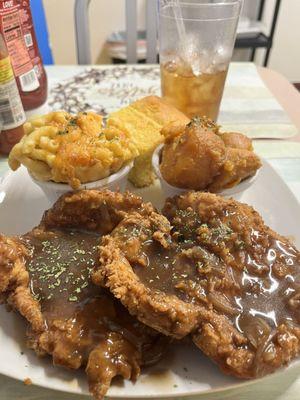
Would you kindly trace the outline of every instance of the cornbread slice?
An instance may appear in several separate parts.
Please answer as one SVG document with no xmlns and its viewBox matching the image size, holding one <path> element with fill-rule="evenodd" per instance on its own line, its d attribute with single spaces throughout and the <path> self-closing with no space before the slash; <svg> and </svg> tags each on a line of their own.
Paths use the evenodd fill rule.
<svg viewBox="0 0 300 400">
<path fill-rule="evenodd" d="M 152 170 L 151 161 L 152 154 L 154 150 L 164 139 L 161 130 L 164 126 L 172 123 L 185 124 L 190 121 L 185 115 L 172 106 L 168 104 L 162 99 L 156 96 L 149 96 L 139 100 L 120 110 L 110 114 L 106 124 L 107 129 L 116 129 L 121 131 L 131 140 L 138 150 L 139 155 L 135 160 L 134 166 L 129 177 L 130 181 L 137 187 L 143 187 L 151 185 L 154 180 L 154 174 Z"/>
<path fill-rule="evenodd" d="M 158 124 L 155 120 L 151 119 L 142 112 L 135 110 L 131 105 L 126 108 L 120 109 L 119 111 L 115 112 L 109 116 L 106 127 L 111 129 L 113 128 L 122 131 L 125 136 L 131 140 L 131 141 L 137 148 L 140 153 L 141 154 L 148 150 L 153 141 L 160 142 L 161 138 L 160 130 L 162 125 Z"/>
<path fill-rule="evenodd" d="M 157 96 L 147 96 L 131 104 L 131 107 L 138 111 L 142 112 L 145 115 L 156 122 L 158 124 L 162 126 L 173 122 L 188 123 L 190 119 L 188 117 L 173 106 L 168 103 L 164 99 Z"/>
</svg>

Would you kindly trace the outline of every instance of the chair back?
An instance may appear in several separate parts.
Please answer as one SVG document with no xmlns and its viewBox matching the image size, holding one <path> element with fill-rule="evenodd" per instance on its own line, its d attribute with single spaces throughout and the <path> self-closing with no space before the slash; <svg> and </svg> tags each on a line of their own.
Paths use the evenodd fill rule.
<svg viewBox="0 0 300 400">
<path fill-rule="evenodd" d="M 74 10 L 77 57 L 78 64 L 91 64 L 91 57 L 90 38 L 89 23 L 88 10 L 91 0 L 75 0 L 75 6 Z M 137 0 L 125 0 L 126 10 L 125 9 L 126 29 L 126 63 L 133 64 L 137 62 Z M 146 0 L 146 34 L 147 50 L 146 63 L 157 63 L 157 31 L 156 12 L 157 0 Z"/>
</svg>

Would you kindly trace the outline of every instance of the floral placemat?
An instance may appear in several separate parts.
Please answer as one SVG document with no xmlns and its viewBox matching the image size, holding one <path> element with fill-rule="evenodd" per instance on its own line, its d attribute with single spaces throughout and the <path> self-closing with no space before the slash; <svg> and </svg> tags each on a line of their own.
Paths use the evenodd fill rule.
<svg viewBox="0 0 300 400">
<path fill-rule="evenodd" d="M 62 109 L 75 114 L 79 111 L 85 111 L 92 110 L 103 115 L 105 115 L 129 104 L 133 101 L 148 95 L 160 95 L 159 80 L 159 69 L 155 66 L 151 68 L 147 67 L 129 66 L 117 66 L 115 67 L 98 67 L 88 68 L 68 79 L 55 85 L 50 91 L 49 99 L 48 103 L 50 108 L 55 110 Z"/>
</svg>

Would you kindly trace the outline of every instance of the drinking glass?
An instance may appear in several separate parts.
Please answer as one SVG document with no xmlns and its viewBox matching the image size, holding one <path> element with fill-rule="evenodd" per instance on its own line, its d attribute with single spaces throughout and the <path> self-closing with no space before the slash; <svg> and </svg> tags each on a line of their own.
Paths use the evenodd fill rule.
<svg viewBox="0 0 300 400">
<path fill-rule="evenodd" d="M 235 41 L 238 20 L 241 8 L 242 0 L 159 0 L 159 39 L 160 53 L 161 85 L 162 95 L 166 100 L 191 118 L 197 115 L 206 116 L 215 121 L 217 120 L 229 64 L 231 59 Z"/>
</svg>

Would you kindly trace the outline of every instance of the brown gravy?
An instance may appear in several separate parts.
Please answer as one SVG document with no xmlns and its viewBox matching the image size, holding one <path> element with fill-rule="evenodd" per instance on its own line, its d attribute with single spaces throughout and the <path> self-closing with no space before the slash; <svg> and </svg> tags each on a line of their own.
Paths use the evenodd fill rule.
<svg viewBox="0 0 300 400">
<path fill-rule="evenodd" d="M 185 256 L 183 252 L 187 246 L 174 244 L 168 249 L 162 248 L 159 243 L 151 240 L 147 240 L 142 247 L 143 258 L 147 258 L 147 266 L 142 266 L 138 263 L 134 263 L 133 266 L 134 271 L 142 282 L 152 289 L 162 291 L 168 294 L 175 294 L 180 297 L 187 300 L 186 295 L 177 286 L 184 282 L 193 281 L 198 281 L 200 277 L 197 272 L 194 261 Z"/>
<path fill-rule="evenodd" d="M 31 256 L 27 266 L 30 276 L 30 287 L 34 297 L 38 299 L 41 305 L 43 313 L 49 318 L 63 315 L 66 319 L 70 316 L 77 310 L 81 309 L 90 299 L 95 297 L 99 291 L 90 281 L 90 274 L 97 261 L 98 255 L 97 247 L 99 242 L 99 235 L 76 231 L 63 231 L 57 230 L 45 233 L 36 230 L 31 233 L 27 234 L 24 238 L 31 248 Z"/>
<path fill-rule="evenodd" d="M 141 259 L 147 261 L 142 263 L 136 262 L 132 263 L 134 271 L 142 282 L 152 290 L 162 291 L 168 294 L 174 294 L 185 301 L 194 302 L 205 304 L 226 315 L 240 332 L 250 337 L 253 343 L 253 330 L 257 330 L 256 335 L 268 335 L 282 323 L 300 325 L 300 253 L 286 241 L 277 240 L 271 236 L 260 238 L 260 232 L 252 229 L 250 236 L 250 246 L 240 240 L 234 231 L 220 221 L 211 227 L 194 219 L 192 223 L 188 224 L 181 229 L 182 234 L 174 233 L 172 242 L 167 250 L 149 236 L 138 249 Z M 230 254 L 224 252 L 224 242 Z"/>
<path fill-rule="evenodd" d="M 59 326 L 63 333 L 60 339 L 67 358 L 76 360 L 80 359 L 87 360 L 90 351 L 101 343 L 102 361 L 106 359 L 104 368 L 112 369 L 112 364 L 120 364 L 124 358 L 130 360 L 136 356 L 136 351 L 142 352 L 144 346 L 149 347 L 153 339 L 148 334 L 145 327 L 128 314 L 126 309 L 108 292 L 95 285 L 91 282 L 90 275 L 99 258 L 98 244 L 100 239 L 99 235 L 87 232 L 74 230 L 55 230 L 46 232 L 36 229 L 22 237 L 31 254 L 27 266 L 30 277 L 30 286 L 33 296 L 39 300 L 45 321 L 49 329 L 53 326 Z M 149 364 L 159 358 L 163 349 L 158 347 L 152 352 L 146 351 L 147 359 L 142 361 Z"/>
</svg>

